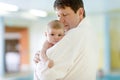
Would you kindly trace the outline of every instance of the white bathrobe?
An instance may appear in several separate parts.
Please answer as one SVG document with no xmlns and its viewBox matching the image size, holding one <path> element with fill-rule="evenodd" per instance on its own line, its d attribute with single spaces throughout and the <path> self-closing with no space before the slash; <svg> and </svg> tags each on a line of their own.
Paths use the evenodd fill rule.
<svg viewBox="0 0 120 80">
<path fill-rule="evenodd" d="M 54 61 L 54 65 L 53 67 L 49 69 L 50 68 L 45 68 L 43 72 L 42 70 L 42 75 L 40 71 L 39 73 L 39 69 L 40 68 L 36 69 L 36 73 L 39 78 L 41 78 L 38 80 L 96 80 L 97 63 L 98 59 L 98 53 L 97 38 L 92 28 L 86 19 L 85 17 L 76 28 L 69 30 L 62 40 L 60 41 L 55 45 L 49 49 L 48 48 L 46 55 L 47 53 L 48 57 Z"/>
</svg>

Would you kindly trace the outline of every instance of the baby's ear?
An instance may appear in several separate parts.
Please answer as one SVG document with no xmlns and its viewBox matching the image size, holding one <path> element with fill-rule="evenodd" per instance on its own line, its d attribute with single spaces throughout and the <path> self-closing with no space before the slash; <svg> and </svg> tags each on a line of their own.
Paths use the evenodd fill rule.
<svg viewBox="0 0 120 80">
<path fill-rule="evenodd" d="M 47 36 L 47 32 L 45 32 L 45 36 Z"/>
</svg>

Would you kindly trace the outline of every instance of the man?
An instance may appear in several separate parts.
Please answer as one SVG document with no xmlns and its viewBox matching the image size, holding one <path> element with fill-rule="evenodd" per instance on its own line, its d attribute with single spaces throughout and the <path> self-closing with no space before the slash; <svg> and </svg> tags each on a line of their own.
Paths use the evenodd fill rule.
<svg viewBox="0 0 120 80">
<path fill-rule="evenodd" d="M 98 51 L 97 40 L 95 34 L 92 29 L 92 28 L 85 17 L 85 13 L 83 1 L 81 0 L 55 0 L 54 4 L 54 8 L 56 11 L 60 21 L 63 23 L 67 32 L 63 39 L 51 48 L 48 50 L 47 51 L 49 44 L 47 43 L 45 43 L 43 48 L 42 49 L 43 52 L 51 52 L 51 54 L 53 54 L 48 57 L 54 61 L 54 67 L 50 68 L 52 69 L 47 69 L 43 74 L 44 78 L 43 76 L 42 80 L 96 80 L 97 62 L 98 55 Z M 34 61 L 38 62 L 37 56 L 35 56 Z"/>
</svg>

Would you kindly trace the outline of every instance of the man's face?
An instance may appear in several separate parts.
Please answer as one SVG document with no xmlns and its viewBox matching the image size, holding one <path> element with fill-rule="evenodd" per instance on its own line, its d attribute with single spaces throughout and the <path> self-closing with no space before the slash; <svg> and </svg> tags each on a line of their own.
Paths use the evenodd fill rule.
<svg viewBox="0 0 120 80">
<path fill-rule="evenodd" d="M 82 15 L 80 14 L 79 9 L 76 13 L 69 7 L 65 7 L 64 9 L 62 8 L 57 9 L 56 7 L 56 12 L 60 21 L 64 24 L 66 31 L 67 31 L 73 28 L 77 27 L 77 26 L 81 20 L 80 16 Z"/>
</svg>

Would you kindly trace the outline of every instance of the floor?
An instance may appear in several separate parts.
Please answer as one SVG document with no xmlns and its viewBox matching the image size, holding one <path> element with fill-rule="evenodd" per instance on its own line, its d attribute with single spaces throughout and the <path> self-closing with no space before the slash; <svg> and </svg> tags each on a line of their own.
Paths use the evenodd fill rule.
<svg viewBox="0 0 120 80">
<path fill-rule="evenodd" d="M 108 75 L 107 75 L 103 77 L 97 77 L 97 80 L 120 80 L 120 74 L 110 74 Z M 33 74 L 31 73 L 28 75 L 22 76 L 24 75 L 12 78 L 4 79 L 2 80 L 33 80 Z"/>
</svg>

